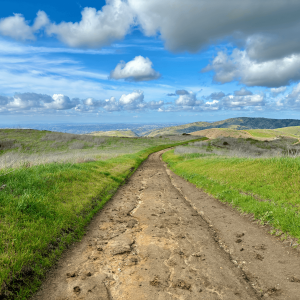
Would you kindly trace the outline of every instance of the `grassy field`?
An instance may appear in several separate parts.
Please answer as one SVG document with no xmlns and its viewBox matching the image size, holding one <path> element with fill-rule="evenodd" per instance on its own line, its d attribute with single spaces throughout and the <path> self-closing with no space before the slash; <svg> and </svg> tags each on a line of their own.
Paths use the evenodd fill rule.
<svg viewBox="0 0 300 300">
<path fill-rule="evenodd" d="M 135 137 L 137 136 L 133 131 L 129 130 L 116 130 L 114 131 L 98 131 L 90 133 L 89 135 L 98 136 L 109 136 L 126 137 Z"/>
<path fill-rule="evenodd" d="M 288 127 L 275 129 L 275 131 L 279 133 L 279 134 L 293 136 L 299 138 L 300 138 L 300 126 L 291 126 L 293 127 Z"/>
<path fill-rule="evenodd" d="M 264 223 L 268 223 L 278 230 L 284 239 L 288 234 L 300 240 L 300 191 L 299 187 L 300 169 L 300 157 L 290 157 L 287 155 L 267 158 L 255 157 L 231 157 L 224 155 L 213 153 L 213 146 L 206 143 L 207 152 L 183 151 L 181 146 L 176 154 L 177 149 L 164 153 L 163 158 L 174 172 L 220 200 L 231 204 L 242 212 L 253 214 L 255 218 Z M 187 149 L 192 148 L 188 146 Z"/>
<path fill-rule="evenodd" d="M 126 144 L 130 152 L 139 149 L 143 149 L 134 153 L 122 155 L 109 159 L 77 163 L 45 163 L 36 165 L 24 164 L 17 168 L 0 170 L 0 298 L 11 299 L 27 299 L 38 288 L 45 273 L 57 259 L 64 249 L 74 241 L 80 239 L 84 233 L 84 229 L 93 216 L 111 197 L 124 181 L 150 153 L 175 145 L 183 144 L 186 137 L 181 137 L 181 141 L 172 141 L 171 137 L 167 139 L 140 139 L 142 143 L 137 142 L 138 139 L 125 139 Z M 49 133 L 34 131 L 30 138 L 19 131 L 15 133 L 9 132 L 6 136 L 11 137 L 15 134 L 15 143 L 1 143 L 10 149 L 3 149 L 2 155 L 15 152 L 17 147 L 22 148 L 29 147 L 31 152 L 42 148 L 44 152 L 49 151 Z M 106 147 L 114 148 L 113 142 L 123 144 L 121 138 L 110 140 Z M 73 139 L 61 147 L 68 147 L 77 141 Z M 60 135 L 61 140 L 66 139 L 66 135 Z M 53 139 L 50 135 L 50 142 L 54 143 Z"/>
<path fill-rule="evenodd" d="M 261 138 L 275 138 L 279 136 L 279 133 L 274 130 L 270 129 L 253 129 L 251 130 L 244 130 L 247 132 L 252 136 L 254 137 Z"/>
<path fill-rule="evenodd" d="M 134 153 L 150 147 L 191 139 L 196 137 L 184 136 L 144 137 L 132 138 L 108 137 L 72 134 L 56 132 L 52 132 L 24 129 L 0 129 L 0 169 L 4 168 L 17 167 L 21 165 L 34 165 L 55 162 L 68 162 L 72 163 L 96 160 L 104 160 L 127 154 Z"/>
</svg>

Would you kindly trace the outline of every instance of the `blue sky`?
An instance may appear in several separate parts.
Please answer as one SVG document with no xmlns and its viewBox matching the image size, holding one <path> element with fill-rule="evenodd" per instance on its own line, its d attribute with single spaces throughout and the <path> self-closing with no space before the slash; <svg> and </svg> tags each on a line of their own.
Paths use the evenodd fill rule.
<svg viewBox="0 0 300 300">
<path fill-rule="evenodd" d="M 300 2 L 291 0 L 245 0 L 241 1 L 229 0 L 164 0 L 56 1 L 14 0 L 2 1 L 0 13 L 0 123 L 67 122 L 118 122 L 139 123 L 213 121 L 239 116 L 299 119 L 300 99 L 300 45 L 299 41 L 300 21 Z"/>
</svg>

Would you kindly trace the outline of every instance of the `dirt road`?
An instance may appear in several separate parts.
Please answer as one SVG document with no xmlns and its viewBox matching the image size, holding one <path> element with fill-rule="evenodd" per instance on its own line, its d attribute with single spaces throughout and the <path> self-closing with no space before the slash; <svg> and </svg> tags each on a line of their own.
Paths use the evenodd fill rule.
<svg viewBox="0 0 300 300">
<path fill-rule="evenodd" d="M 300 261 L 298 253 L 289 246 L 281 243 L 249 219 L 204 193 L 167 170 L 160 158 L 161 152 L 151 155 L 105 207 L 93 220 L 85 237 L 64 254 L 56 266 L 49 274 L 40 291 L 34 296 L 33 300 L 91 299 L 108 300 L 156 299 L 160 300 L 183 299 L 271 299 L 300 299 Z"/>
</svg>

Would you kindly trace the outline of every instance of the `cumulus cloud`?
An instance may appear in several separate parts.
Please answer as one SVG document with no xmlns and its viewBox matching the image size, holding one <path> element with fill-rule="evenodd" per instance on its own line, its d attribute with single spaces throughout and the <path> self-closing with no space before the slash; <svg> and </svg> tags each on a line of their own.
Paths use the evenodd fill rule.
<svg viewBox="0 0 300 300">
<path fill-rule="evenodd" d="M 159 32 L 163 40 L 165 40 L 167 48 L 174 51 L 181 51 L 186 50 L 194 52 L 206 45 L 224 38 L 233 36 L 239 33 L 238 37 L 246 39 L 251 36 L 259 34 L 265 36 L 271 32 L 275 37 L 287 35 L 291 29 L 297 29 L 297 35 L 299 31 L 300 24 L 298 15 L 300 7 L 299 1 L 249 0 L 237 1 L 212 0 L 214 1 L 198 0 L 187 0 L 183 2 L 182 0 L 154 0 L 150 1 L 146 0 L 128 0 L 129 5 L 135 12 L 137 16 L 139 24 L 147 36 L 155 35 Z M 277 41 L 278 46 L 281 41 Z"/>
<path fill-rule="evenodd" d="M 135 91 L 129 94 L 123 94 L 119 100 L 119 105 L 125 108 L 126 109 L 131 109 L 129 110 L 144 108 L 146 104 L 144 102 L 144 95 L 142 91 Z"/>
<path fill-rule="evenodd" d="M 82 14 L 82 18 L 80 22 L 62 22 L 58 24 L 52 24 L 48 27 L 47 31 L 50 35 L 54 34 L 63 42 L 72 47 L 90 47 L 92 48 L 105 46 L 116 40 L 120 40 L 129 32 L 130 28 L 134 23 L 134 16 L 132 11 L 126 2 L 119 0 L 106 0 L 107 4 L 97 11 L 95 8 L 85 7 L 81 13 Z"/>
<path fill-rule="evenodd" d="M 242 96 L 253 95 L 253 93 L 245 88 L 243 86 L 240 90 L 236 91 L 234 91 L 234 95 L 237 96 Z"/>
<path fill-rule="evenodd" d="M 266 101 L 265 96 L 264 94 L 253 94 L 255 95 L 237 96 L 229 95 L 223 99 L 222 104 L 225 108 L 238 109 L 240 109 L 244 107 L 250 107 L 248 106 L 255 107 L 261 107 L 266 105 Z"/>
<path fill-rule="evenodd" d="M 45 12 L 39 11 L 33 25 L 31 26 L 28 25 L 29 22 L 25 20 L 22 14 L 15 14 L 9 17 L 0 19 L 0 35 L 7 36 L 19 40 L 34 40 L 35 38 L 34 33 L 46 26 L 50 22 Z"/>
<path fill-rule="evenodd" d="M 223 92 L 215 92 L 213 93 L 212 93 L 208 96 L 204 98 L 206 99 L 219 100 L 223 98 L 224 96 L 225 98 L 225 93 Z"/>
<path fill-rule="evenodd" d="M 165 104 L 162 100 L 145 102 L 143 91 L 138 90 L 131 93 L 122 95 L 118 101 L 114 96 L 104 100 L 97 100 L 93 98 L 82 99 L 76 98 L 71 99 L 67 96 L 62 94 L 55 94 L 52 96 L 42 94 L 30 93 L 17 93 L 12 97 L 4 96 L 0 96 L 0 112 L 7 111 L 23 111 L 30 110 L 40 112 L 63 110 L 74 110 L 78 112 L 89 112 L 106 111 L 110 112 L 117 111 L 140 111 L 149 109 L 152 110 L 156 110 Z"/>
<path fill-rule="evenodd" d="M 21 111 L 32 110 L 36 111 L 51 110 L 60 110 L 69 109 L 75 107 L 79 100 L 80 99 L 74 99 L 70 100 L 69 97 L 59 94 L 54 94 L 52 97 L 48 95 L 43 94 L 31 93 L 16 93 L 13 97 L 4 96 L 0 96 L 0 107 L 1 111 L 5 110 L 10 111 Z"/>
<path fill-rule="evenodd" d="M 281 86 L 283 87 L 276 88 L 272 88 L 270 89 L 271 93 L 270 93 L 272 97 L 276 97 L 280 94 L 285 92 L 287 88 L 286 86 Z"/>
<path fill-rule="evenodd" d="M 117 79 L 124 79 L 130 81 L 147 81 L 157 79 L 160 77 L 160 73 L 156 72 L 152 67 L 152 63 L 149 58 L 145 58 L 142 56 L 136 56 L 134 59 L 126 63 L 123 61 L 120 62 L 113 71 L 110 72 L 110 78 Z"/>
<path fill-rule="evenodd" d="M 76 101 L 71 101 L 69 97 L 62 94 L 54 94 L 52 97 L 53 101 L 49 102 L 50 103 L 45 103 L 45 107 L 48 109 L 63 110 L 70 109 L 76 106 Z"/>
<path fill-rule="evenodd" d="M 185 90 L 177 90 L 176 93 L 179 97 L 175 100 L 175 104 L 178 106 L 197 106 L 203 103 L 202 102 L 202 101 L 197 100 L 196 96 L 193 92 L 189 92 Z"/>
<path fill-rule="evenodd" d="M 284 102 L 284 105 L 289 107 L 293 109 L 300 109 L 300 83 L 299 83 L 293 88 L 292 92 L 287 95 Z"/>
<path fill-rule="evenodd" d="M 250 59 L 246 51 L 242 51 L 238 49 L 234 49 L 231 56 L 224 52 L 219 52 L 210 65 L 204 68 L 202 72 L 214 71 L 214 79 L 216 82 L 225 83 L 236 80 L 248 86 L 257 86 L 278 87 L 290 84 L 293 81 L 300 80 L 300 55 L 294 55 L 280 59 L 262 62 L 255 61 Z"/>
</svg>

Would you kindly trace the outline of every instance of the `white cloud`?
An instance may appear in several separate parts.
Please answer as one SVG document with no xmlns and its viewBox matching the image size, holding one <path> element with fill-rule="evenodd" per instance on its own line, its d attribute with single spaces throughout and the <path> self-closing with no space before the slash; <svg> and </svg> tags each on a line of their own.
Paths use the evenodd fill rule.
<svg viewBox="0 0 300 300">
<path fill-rule="evenodd" d="M 53 101 L 49 103 L 45 103 L 45 107 L 48 109 L 63 110 L 70 109 L 76 106 L 76 101 L 71 101 L 70 98 L 62 94 L 55 94 L 52 96 L 53 100 Z"/>
<path fill-rule="evenodd" d="M 150 0 L 128 0 L 128 2 L 137 15 L 138 21 L 146 35 L 155 35 L 159 32 L 162 39 L 166 41 L 167 48 L 176 51 L 181 51 L 186 50 L 194 52 L 206 45 L 218 41 L 227 37 L 231 37 L 239 33 L 238 37 L 245 40 L 250 36 L 257 34 L 265 36 L 271 32 L 276 36 L 282 37 L 286 35 L 290 36 L 291 29 L 298 29 L 294 35 L 297 36 L 300 25 L 298 13 L 300 6 L 299 1 L 250 0 L 236 1 L 212 0 L 213 1 L 201 0 Z"/>
<path fill-rule="evenodd" d="M 31 93 L 17 93 L 13 96 L 15 97 L 0 96 L 0 107 L 2 110 L 5 109 L 8 111 L 19 111 L 30 110 L 34 111 L 39 112 L 47 110 L 65 110 L 70 109 L 75 107 L 79 100 L 80 99 L 76 99 L 70 100 L 67 96 L 60 94 L 54 94 L 52 97 L 48 95 L 43 94 Z"/>
<path fill-rule="evenodd" d="M 255 95 L 237 96 L 229 95 L 223 99 L 222 104 L 225 108 L 238 109 L 240 109 L 246 107 L 258 107 L 265 106 L 266 104 L 265 95 L 263 94 L 253 94 Z"/>
<path fill-rule="evenodd" d="M 0 35 L 7 36 L 19 40 L 35 40 L 34 33 L 46 26 L 50 22 L 45 12 L 39 11 L 33 25 L 31 26 L 28 25 L 28 21 L 26 21 L 22 14 L 15 14 L 9 17 L 0 19 Z"/>
<path fill-rule="evenodd" d="M 157 79 L 161 76 L 161 75 L 152 68 L 152 63 L 149 58 L 145 58 L 142 56 L 136 56 L 134 59 L 126 63 L 122 60 L 110 74 L 110 78 L 117 79 L 124 79 L 130 81 L 147 81 Z"/>
<path fill-rule="evenodd" d="M 127 110 L 129 110 L 142 109 L 146 107 L 146 103 L 144 101 L 144 96 L 143 91 L 135 91 L 131 93 L 126 95 L 127 94 L 123 94 L 119 100 L 119 105 L 123 107 Z"/>
<path fill-rule="evenodd" d="M 207 97 L 205 97 L 205 99 L 209 100 L 207 99 L 219 100 L 223 98 L 224 96 L 225 98 L 225 93 L 223 92 L 216 92 L 212 93 Z"/>
<path fill-rule="evenodd" d="M 272 98 L 273 97 L 276 97 L 280 94 L 285 92 L 287 88 L 286 86 L 281 86 L 283 87 L 276 88 L 272 88 L 270 89 L 271 93 Z"/>
<path fill-rule="evenodd" d="M 248 86 L 257 86 L 278 87 L 290 84 L 291 81 L 296 81 L 300 79 L 300 55 L 294 55 L 280 59 L 272 60 L 263 62 L 259 62 L 250 59 L 246 52 L 236 49 L 234 49 L 231 55 L 228 55 L 224 52 L 219 52 L 210 65 L 209 65 L 202 70 L 203 72 L 214 71 L 214 79 L 216 82 L 225 83 L 236 80 Z"/>
<path fill-rule="evenodd" d="M 208 105 L 215 105 L 219 103 L 219 101 L 217 100 L 212 100 L 214 101 L 209 101 L 204 104 Z"/>
<path fill-rule="evenodd" d="M 189 92 L 185 90 L 177 90 L 176 93 L 179 97 L 175 100 L 175 104 L 178 106 L 196 106 L 202 104 L 202 101 L 198 101 L 195 94 L 193 92 Z"/>
<path fill-rule="evenodd" d="M 134 24 L 134 15 L 127 3 L 120 0 L 107 0 L 107 5 L 103 6 L 101 10 L 97 11 L 95 8 L 87 7 L 81 12 L 82 18 L 80 22 L 62 22 L 59 24 L 51 24 L 47 29 L 47 33 L 51 35 L 54 34 L 63 42 L 72 47 L 89 47 L 93 48 L 100 47 L 111 44 L 113 41 L 122 39 L 129 31 L 132 24 Z"/>
<path fill-rule="evenodd" d="M 293 109 L 300 109 L 300 83 L 299 83 L 293 88 L 292 92 L 285 97 L 284 105 Z"/>
<path fill-rule="evenodd" d="M 237 96 L 242 96 L 253 95 L 253 93 L 245 88 L 243 86 L 240 90 L 236 91 L 234 91 L 234 95 Z"/>
</svg>

